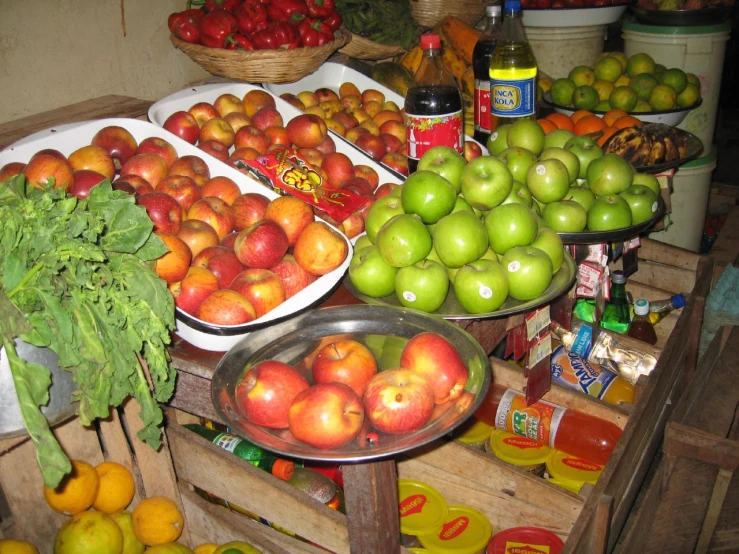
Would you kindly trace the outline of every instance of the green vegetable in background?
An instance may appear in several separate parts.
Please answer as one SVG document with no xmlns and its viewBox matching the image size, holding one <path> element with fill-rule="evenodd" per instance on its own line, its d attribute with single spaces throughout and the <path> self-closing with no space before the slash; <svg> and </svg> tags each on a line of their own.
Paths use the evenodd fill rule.
<svg viewBox="0 0 739 554">
<path fill-rule="evenodd" d="M 335 0 L 335 8 L 340 14 L 347 29 L 353 33 L 378 43 L 387 45 L 398 46 L 409 49 L 421 32 L 412 16 L 411 5 L 407 0 Z"/>
<path fill-rule="evenodd" d="M 89 425 L 94 419 L 108 417 L 110 406 L 118 406 L 131 395 L 137 399 L 144 427 L 137 435 L 154 448 L 160 447 L 162 412 L 158 403 L 170 399 L 174 389 L 176 374 L 169 364 L 167 346 L 174 323 L 174 302 L 165 282 L 156 275 L 152 262 L 168 251 L 161 239 L 153 233 L 153 226 L 144 209 L 136 205 L 133 196 L 113 190 L 108 180 L 93 188 L 88 199 L 81 200 L 49 187 L 41 189 L 27 185 L 22 174 L 0 184 L 0 329 L 26 427 L 37 448 L 37 458 L 46 486 L 55 487 L 72 466 L 59 446 L 38 406 L 47 404 L 50 375 L 48 368 L 18 358 L 13 342 L 17 337 L 36 346 L 50 348 L 59 356 L 59 366 L 72 371 L 76 387 L 77 413 L 82 424 Z M 150 388 L 142 363 L 146 363 L 153 384 Z"/>
</svg>

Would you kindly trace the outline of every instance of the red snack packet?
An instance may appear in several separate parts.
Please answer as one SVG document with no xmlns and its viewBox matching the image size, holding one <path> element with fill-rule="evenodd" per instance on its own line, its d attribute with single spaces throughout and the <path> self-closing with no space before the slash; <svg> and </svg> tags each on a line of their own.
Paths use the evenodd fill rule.
<svg viewBox="0 0 739 554">
<path fill-rule="evenodd" d="M 325 213 L 333 220 L 340 223 L 370 200 L 350 191 L 328 187 L 319 173 L 296 149 L 283 149 L 269 152 L 253 160 L 239 160 L 234 164 L 239 170 L 281 194 L 289 194 L 301 199 Z"/>
</svg>

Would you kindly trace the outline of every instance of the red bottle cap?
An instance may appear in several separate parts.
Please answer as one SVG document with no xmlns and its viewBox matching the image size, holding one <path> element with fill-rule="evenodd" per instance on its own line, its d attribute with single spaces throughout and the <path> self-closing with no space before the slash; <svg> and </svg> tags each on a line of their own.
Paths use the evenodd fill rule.
<svg viewBox="0 0 739 554">
<path fill-rule="evenodd" d="M 437 34 L 429 33 L 421 35 L 420 40 L 421 47 L 425 50 L 432 49 L 439 49 L 441 46 L 440 36 Z"/>
<path fill-rule="evenodd" d="M 273 465 L 272 470 L 272 474 L 276 477 L 283 480 L 288 481 L 292 478 L 295 472 L 295 466 L 294 462 L 282 459 L 277 459 Z"/>
</svg>

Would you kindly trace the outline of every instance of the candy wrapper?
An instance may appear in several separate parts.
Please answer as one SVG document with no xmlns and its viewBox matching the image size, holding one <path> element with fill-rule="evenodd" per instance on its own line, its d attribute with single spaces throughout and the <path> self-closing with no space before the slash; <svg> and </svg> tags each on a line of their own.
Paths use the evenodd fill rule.
<svg viewBox="0 0 739 554">
<path fill-rule="evenodd" d="M 238 169 L 281 194 L 289 194 L 303 200 L 315 208 L 328 215 L 333 221 L 340 223 L 367 203 L 370 199 L 349 191 L 330 187 L 320 174 L 296 149 L 284 149 L 269 152 L 253 160 L 240 160 L 235 164 Z"/>
</svg>

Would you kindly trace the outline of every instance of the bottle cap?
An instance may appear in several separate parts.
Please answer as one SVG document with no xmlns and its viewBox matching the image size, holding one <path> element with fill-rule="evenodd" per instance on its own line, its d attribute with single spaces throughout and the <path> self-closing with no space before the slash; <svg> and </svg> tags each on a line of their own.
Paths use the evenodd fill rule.
<svg viewBox="0 0 739 554">
<path fill-rule="evenodd" d="M 505 3 L 505 7 L 506 13 L 514 12 L 520 12 L 521 9 L 521 5 L 520 0 L 506 0 Z"/>
<path fill-rule="evenodd" d="M 615 284 L 624 284 L 626 283 L 626 279 L 622 271 L 618 270 L 612 272 L 612 283 Z"/>
<path fill-rule="evenodd" d="M 429 33 L 421 35 L 420 39 L 420 43 L 423 50 L 434 49 L 439 49 L 441 46 L 440 36 L 438 34 Z"/>
<path fill-rule="evenodd" d="M 486 6 L 486 15 L 489 16 L 500 15 L 502 11 L 500 5 L 498 4 L 493 4 Z"/>
<path fill-rule="evenodd" d="M 671 296 L 671 300 L 676 309 L 683 308 L 686 304 L 686 300 L 682 293 Z"/>
<path fill-rule="evenodd" d="M 642 298 L 638 298 L 634 303 L 634 313 L 637 315 L 647 315 L 649 312 L 649 301 Z"/>
<path fill-rule="evenodd" d="M 274 463 L 271 471 L 272 475 L 278 478 L 283 480 L 288 481 L 292 478 L 295 472 L 295 466 L 294 462 L 282 459 L 277 459 Z"/>
</svg>

